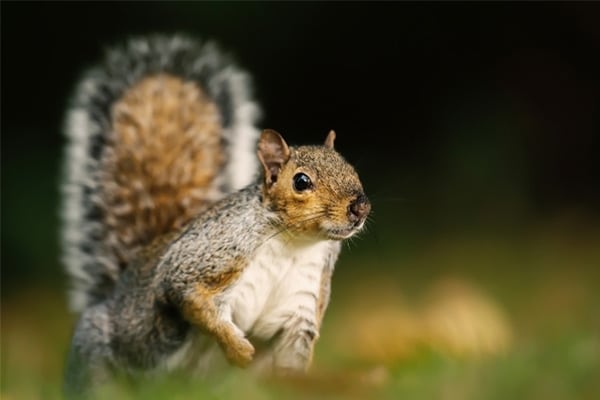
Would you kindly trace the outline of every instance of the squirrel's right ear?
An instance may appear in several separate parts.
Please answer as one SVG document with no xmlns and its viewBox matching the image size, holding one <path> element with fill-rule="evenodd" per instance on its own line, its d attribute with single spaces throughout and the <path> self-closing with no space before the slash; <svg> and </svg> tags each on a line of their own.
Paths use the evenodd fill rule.
<svg viewBox="0 0 600 400">
<path fill-rule="evenodd" d="M 336 136 L 336 134 L 334 130 L 330 130 L 330 131 L 324 143 L 325 146 L 330 149 L 334 149 L 334 143 Z"/>
<path fill-rule="evenodd" d="M 265 179 L 268 186 L 269 186 L 276 182 L 280 171 L 286 161 L 287 162 L 290 156 L 290 152 L 287 144 L 281 135 L 276 131 L 269 129 L 265 129 L 262 133 L 258 145 L 258 156 L 265 170 Z"/>
</svg>

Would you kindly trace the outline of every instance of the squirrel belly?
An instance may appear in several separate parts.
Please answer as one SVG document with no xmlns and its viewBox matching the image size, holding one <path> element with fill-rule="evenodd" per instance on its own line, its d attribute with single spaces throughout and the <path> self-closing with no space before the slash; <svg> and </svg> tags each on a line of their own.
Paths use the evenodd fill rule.
<svg viewBox="0 0 600 400">
<path fill-rule="evenodd" d="M 277 354 L 273 349 L 263 348 L 254 357 L 251 367 L 261 373 L 272 373 L 274 366 L 284 367 L 290 370 L 303 370 L 312 356 L 312 341 L 318 338 L 321 320 L 319 312 L 327 301 L 328 292 L 322 287 L 330 283 L 323 277 L 328 277 L 333 271 L 333 265 L 340 248 L 340 243 L 333 241 L 310 243 L 291 243 L 279 236 L 270 239 L 258 249 L 252 261 L 240 276 L 239 280 L 217 299 L 225 305 L 224 309 L 230 316 L 232 323 L 255 343 L 266 343 L 276 337 L 279 332 L 291 331 L 290 325 L 298 325 L 295 329 L 303 332 L 298 345 L 307 347 L 298 358 L 298 353 L 288 352 Z M 178 351 L 174 351 L 167 356 L 162 364 L 169 370 L 189 367 L 202 376 L 218 370 L 220 366 L 226 365 L 226 361 L 217 345 L 206 340 L 201 333 L 193 330 Z"/>
<path fill-rule="evenodd" d="M 233 322 L 248 335 L 265 341 L 271 339 L 284 324 L 298 314 L 307 313 L 302 318 L 311 319 L 316 314 L 320 299 L 321 280 L 324 268 L 332 268 L 341 243 L 334 241 L 293 241 L 281 236 L 275 236 L 260 247 L 236 284 L 223 297 L 223 301 L 231 305 Z M 317 334 L 318 326 L 315 325 L 313 334 Z"/>
</svg>

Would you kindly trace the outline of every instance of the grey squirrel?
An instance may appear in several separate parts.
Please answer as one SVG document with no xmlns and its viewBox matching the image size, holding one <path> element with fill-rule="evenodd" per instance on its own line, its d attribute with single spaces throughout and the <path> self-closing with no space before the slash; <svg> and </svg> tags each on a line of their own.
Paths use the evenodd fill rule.
<svg viewBox="0 0 600 400">
<path fill-rule="evenodd" d="M 227 363 L 250 367 L 264 374 L 304 373 L 310 365 L 313 349 L 329 299 L 331 279 L 342 241 L 362 229 L 371 208 L 356 171 L 334 149 L 335 132 L 331 131 L 322 145 L 289 146 L 278 132 L 266 129 L 260 133 L 255 125 L 261 111 L 252 97 L 249 76 L 213 44 L 179 36 L 156 36 L 131 39 L 124 46 L 110 49 L 103 65 L 89 71 L 78 84 L 67 117 L 67 138 L 62 207 L 64 260 L 71 280 L 70 306 L 80 316 L 74 329 L 66 371 L 66 388 L 70 394 L 82 393 L 111 377 L 114 370 L 134 374 L 180 368 L 200 375 Z M 259 352 L 254 347 L 264 342 Z"/>
</svg>

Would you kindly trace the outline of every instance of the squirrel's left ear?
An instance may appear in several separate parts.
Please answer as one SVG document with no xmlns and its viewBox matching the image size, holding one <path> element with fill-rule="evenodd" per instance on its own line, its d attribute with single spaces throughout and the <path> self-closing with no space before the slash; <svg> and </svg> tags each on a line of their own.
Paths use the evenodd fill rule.
<svg viewBox="0 0 600 400">
<path fill-rule="evenodd" d="M 334 149 L 334 143 L 336 136 L 336 134 L 334 130 L 330 130 L 330 131 L 324 143 L 325 146 L 331 149 Z"/>
<path fill-rule="evenodd" d="M 283 137 L 276 131 L 269 129 L 265 129 L 262 133 L 258 145 L 258 156 L 265 170 L 265 179 L 268 186 L 270 186 L 277 181 L 278 175 L 284 164 L 284 163 L 288 161 L 290 156 L 290 151 Z"/>
</svg>

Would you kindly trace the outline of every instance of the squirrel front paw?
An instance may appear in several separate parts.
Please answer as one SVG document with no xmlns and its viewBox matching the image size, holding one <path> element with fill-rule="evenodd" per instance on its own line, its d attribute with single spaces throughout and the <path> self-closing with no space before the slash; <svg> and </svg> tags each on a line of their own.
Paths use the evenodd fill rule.
<svg viewBox="0 0 600 400">
<path fill-rule="evenodd" d="M 240 367 L 244 367 L 248 365 L 252 360 L 255 352 L 253 345 L 246 338 L 240 337 L 236 337 L 235 339 L 223 344 L 223 349 L 227 358 L 231 363 Z"/>
</svg>

